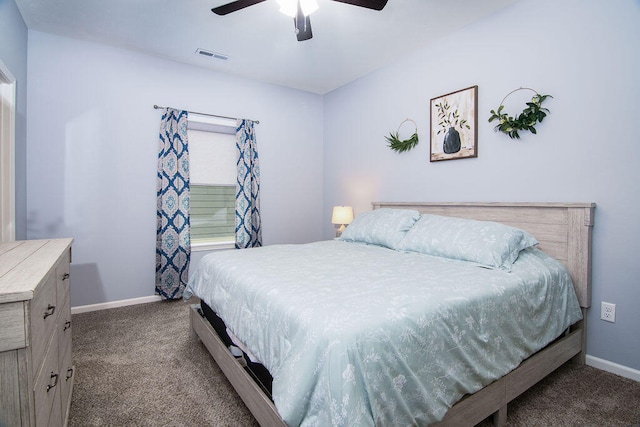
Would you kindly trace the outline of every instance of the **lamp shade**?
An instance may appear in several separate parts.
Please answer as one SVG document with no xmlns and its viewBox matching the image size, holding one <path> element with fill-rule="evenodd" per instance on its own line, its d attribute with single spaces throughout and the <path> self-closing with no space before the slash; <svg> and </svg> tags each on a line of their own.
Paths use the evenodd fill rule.
<svg viewBox="0 0 640 427">
<path fill-rule="evenodd" d="M 331 219 L 332 224 L 338 224 L 342 225 L 345 224 L 350 224 L 354 218 L 353 209 L 351 206 L 334 206 L 332 216 L 332 221 Z"/>
</svg>

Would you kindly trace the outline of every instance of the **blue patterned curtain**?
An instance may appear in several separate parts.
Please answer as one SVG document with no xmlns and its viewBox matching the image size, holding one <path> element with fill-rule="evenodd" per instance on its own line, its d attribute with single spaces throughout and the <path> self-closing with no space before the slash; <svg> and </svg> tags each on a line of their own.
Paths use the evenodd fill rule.
<svg viewBox="0 0 640 427">
<path fill-rule="evenodd" d="M 237 163 L 236 214 L 235 247 L 238 249 L 262 246 L 262 237 L 259 200 L 260 176 L 259 163 L 253 121 L 249 120 L 238 120 L 236 131 L 236 145 L 238 158 Z"/>
<path fill-rule="evenodd" d="M 190 257 L 190 231 L 189 208 L 190 202 L 189 179 L 189 159 L 187 139 L 187 111 L 166 108 L 160 126 L 157 183 L 157 230 L 156 253 L 156 293 L 164 299 L 178 299 L 182 297 L 183 290 L 187 283 Z"/>
</svg>

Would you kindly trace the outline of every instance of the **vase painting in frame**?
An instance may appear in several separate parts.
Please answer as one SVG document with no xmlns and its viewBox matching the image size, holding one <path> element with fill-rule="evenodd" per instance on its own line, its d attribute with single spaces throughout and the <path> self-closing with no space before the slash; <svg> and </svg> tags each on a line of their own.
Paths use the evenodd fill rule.
<svg viewBox="0 0 640 427">
<path fill-rule="evenodd" d="M 430 162 L 456 159 L 477 157 L 477 95 L 478 87 L 477 85 L 431 99 L 430 106 L 430 121 L 431 125 L 430 144 Z"/>
</svg>

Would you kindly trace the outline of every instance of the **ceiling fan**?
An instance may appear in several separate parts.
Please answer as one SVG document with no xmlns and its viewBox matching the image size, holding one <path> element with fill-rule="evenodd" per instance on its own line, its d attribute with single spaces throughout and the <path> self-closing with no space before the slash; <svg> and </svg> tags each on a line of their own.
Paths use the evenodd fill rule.
<svg viewBox="0 0 640 427">
<path fill-rule="evenodd" d="M 303 41 L 312 38 L 312 33 L 309 15 L 319 7 L 315 0 L 277 0 L 281 7 L 280 11 L 283 13 L 293 17 L 296 36 L 298 41 Z M 212 12 L 218 15 L 225 15 L 265 1 L 267 0 L 237 0 L 232 2 L 212 9 Z M 388 0 L 331 0 L 338 2 L 354 5 L 379 11 L 384 8 Z"/>
</svg>

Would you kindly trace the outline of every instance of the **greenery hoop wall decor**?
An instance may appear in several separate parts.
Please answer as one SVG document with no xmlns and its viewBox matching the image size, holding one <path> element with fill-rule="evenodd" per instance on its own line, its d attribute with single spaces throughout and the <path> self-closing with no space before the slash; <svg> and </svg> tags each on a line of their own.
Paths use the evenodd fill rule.
<svg viewBox="0 0 640 427">
<path fill-rule="evenodd" d="M 411 150 L 417 145 L 419 141 L 417 128 L 417 124 L 413 120 L 409 119 L 405 119 L 399 126 L 395 134 L 391 132 L 389 136 L 385 137 L 388 143 L 388 146 L 393 150 L 399 153 Z M 400 129 L 406 122 L 412 122 L 415 128 L 415 131 L 409 139 L 404 140 L 400 140 L 399 135 Z"/>
<path fill-rule="evenodd" d="M 497 133 L 499 131 L 504 133 L 512 139 L 520 139 L 519 131 L 527 130 L 534 134 L 538 133 L 534 127 L 545 118 L 550 111 L 548 109 L 541 106 L 546 99 L 553 96 L 549 95 L 542 95 L 530 88 L 521 87 L 512 91 L 505 96 L 498 107 L 497 111 L 493 110 L 490 111 L 491 115 L 488 121 L 491 122 L 495 120 L 499 122 L 494 129 Z M 534 92 L 531 102 L 526 103 L 527 107 L 517 117 L 513 117 L 503 111 L 504 107 L 504 102 L 509 95 L 521 90 L 528 90 Z"/>
</svg>

